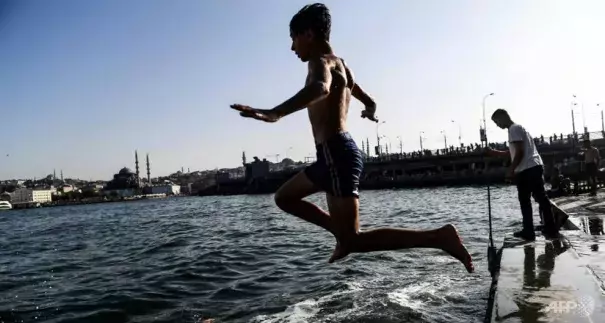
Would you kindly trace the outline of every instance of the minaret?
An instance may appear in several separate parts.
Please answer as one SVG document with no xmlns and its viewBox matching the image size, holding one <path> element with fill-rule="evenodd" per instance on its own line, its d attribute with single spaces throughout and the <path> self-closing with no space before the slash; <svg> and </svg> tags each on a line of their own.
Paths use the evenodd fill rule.
<svg viewBox="0 0 605 323">
<path fill-rule="evenodd" d="M 53 169 L 53 181 L 56 181 L 56 169 Z"/>
<path fill-rule="evenodd" d="M 243 151 L 242 156 L 243 165 L 245 166 L 246 164 L 246 158 L 245 151 Z"/>
<path fill-rule="evenodd" d="M 61 182 L 63 182 L 63 172 L 61 169 L 60 174 L 61 178 Z"/>
<path fill-rule="evenodd" d="M 370 151 L 369 140 L 370 139 L 366 138 L 366 151 L 367 149 L 366 153 L 369 158 L 370 155 Z"/>
<path fill-rule="evenodd" d="M 146 157 L 147 172 L 147 176 L 148 182 L 151 186 L 150 168 L 149 155 L 150 154 L 147 154 Z"/>
<path fill-rule="evenodd" d="M 139 151 L 135 150 L 135 166 L 137 179 L 140 179 L 139 165 L 138 156 L 138 152 Z"/>
</svg>

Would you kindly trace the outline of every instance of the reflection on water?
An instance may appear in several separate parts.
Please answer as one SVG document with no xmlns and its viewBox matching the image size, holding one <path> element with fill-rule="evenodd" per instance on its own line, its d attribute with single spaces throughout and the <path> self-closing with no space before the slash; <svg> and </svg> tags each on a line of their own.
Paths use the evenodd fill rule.
<svg viewBox="0 0 605 323">
<path fill-rule="evenodd" d="M 603 219 L 600 217 L 591 217 L 587 219 L 588 225 L 588 232 L 593 235 L 602 235 L 604 234 L 603 229 Z"/>
<path fill-rule="evenodd" d="M 589 216 L 583 218 L 581 222 L 582 228 L 585 232 L 593 236 L 597 236 L 604 235 L 603 218 L 596 216 Z M 597 252 L 599 249 L 598 238 L 595 237 L 593 240 L 595 243 L 591 245 L 591 250 Z"/>
<path fill-rule="evenodd" d="M 510 313 L 500 318 L 503 321 L 513 318 L 518 318 L 521 322 L 528 323 L 539 322 L 541 318 L 545 317 L 545 308 L 548 304 L 541 299 L 539 291 L 551 287 L 551 276 L 555 268 L 555 258 L 570 248 L 570 244 L 566 241 L 555 240 L 544 243 L 544 253 L 539 255 L 536 259 L 536 248 L 534 244 L 524 245 L 523 287 L 523 292 L 513 297 L 513 301 L 518 306 L 518 311 Z"/>
</svg>

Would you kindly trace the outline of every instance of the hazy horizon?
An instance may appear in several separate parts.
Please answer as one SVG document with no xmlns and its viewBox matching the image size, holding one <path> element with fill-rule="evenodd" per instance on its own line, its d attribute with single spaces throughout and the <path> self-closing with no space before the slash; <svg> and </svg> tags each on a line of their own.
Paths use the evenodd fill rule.
<svg viewBox="0 0 605 323">
<path fill-rule="evenodd" d="M 303 86 L 307 68 L 291 51 L 288 24 L 293 14 L 310 1 L 177 1 L 146 0 L 85 2 L 72 0 L 58 0 L 51 2 L 9 0 L 0 5 L 0 58 L 4 65 L 0 80 L 0 115 L 3 119 L 5 141 L 0 150 L 0 179 L 40 177 L 62 169 L 65 177 L 108 180 L 122 167 L 134 168 L 134 150 L 138 150 L 141 162 L 149 152 L 153 177 L 167 175 L 183 168 L 193 171 L 240 166 L 242 150 L 249 156 L 275 160 L 274 154 L 298 160 L 316 154 L 306 111 L 301 111 L 271 125 L 241 117 L 228 106 L 234 102 L 269 109 L 291 97 Z M 399 151 L 398 135 L 402 137 L 405 151 L 419 150 L 419 132 L 424 131 L 426 149 L 442 148 L 444 130 L 450 143 L 458 143 L 458 124 L 462 127 L 463 143 L 478 143 L 482 96 L 495 92 L 487 101 L 487 115 L 497 108 L 505 108 L 534 135 L 571 132 L 570 107 L 573 93 L 578 96 L 576 128 L 580 132 L 585 122 L 590 131 L 601 130 L 599 102 L 603 102 L 603 77 L 605 73 L 605 43 L 600 35 L 605 28 L 605 3 L 601 1 L 439 1 L 331 1 L 324 2 L 332 11 L 332 43 L 337 54 L 343 57 L 354 71 L 358 83 L 377 99 L 378 117 L 385 121 L 379 132 L 389 138 L 394 151 Z M 359 145 L 369 137 L 371 146 L 376 145 L 376 125 L 359 117 L 362 105 L 355 101 L 350 108 L 349 129 Z M 506 133 L 488 120 L 489 141 L 506 141 Z"/>
</svg>

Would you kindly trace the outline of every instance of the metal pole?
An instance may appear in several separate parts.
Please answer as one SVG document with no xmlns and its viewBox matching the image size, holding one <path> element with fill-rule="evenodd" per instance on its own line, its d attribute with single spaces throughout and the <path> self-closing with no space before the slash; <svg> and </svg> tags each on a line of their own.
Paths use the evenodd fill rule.
<svg viewBox="0 0 605 323">
<path fill-rule="evenodd" d="M 489 93 L 483 97 L 482 110 L 483 108 L 483 127 L 485 134 L 485 147 L 487 147 L 487 138 L 486 119 L 486 100 L 489 96 L 493 96 L 495 94 L 493 93 Z"/>
<path fill-rule="evenodd" d="M 575 107 L 576 103 L 572 102 L 571 106 L 570 110 L 571 108 L 572 125 L 572 129 L 573 133 L 571 133 L 575 136 L 576 131 L 575 126 L 575 118 L 573 108 L 574 105 Z"/>
<path fill-rule="evenodd" d="M 575 121 L 574 112 L 573 110 L 575 105 L 577 105 L 576 100 L 576 95 L 574 94 L 572 94 L 573 99 L 571 103 L 570 110 L 571 108 L 572 118 L 572 124 L 573 134 L 575 138 L 575 132 L 576 134 L 575 127 Z"/>
<path fill-rule="evenodd" d="M 585 132 L 587 132 L 586 128 L 585 117 L 584 106 L 584 102 L 582 102 L 582 111 L 583 125 Z"/>
<path fill-rule="evenodd" d="M 603 110 L 601 110 L 601 114 L 602 128 L 602 132 L 605 132 L 605 126 L 604 117 Z M 597 104 L 597 108 L 601 105 L 599 104 L 601 103 Z"/>
<path fill-rule="evenodd" d="M 489 234 L 488 259 L 488 268 L 493 277 L 494 274 L 493 269 L 493 262 L 496 257 L 497 253 L 496 249 L 494 246 L 493 237 L 491 203 L 491 196 L 490 179 L 488 174 L 487 177 L 487 198 L 488 202 Z M 488 147 L 487 130 L 486 126 L 485 107 L 485 102 L 487 97 L 495 95 L 491 93 L 483 96 L 483 106 L 482 104 L 483 112 L 483 129 L 485 133 L 485 147 Z M 485 170 L 487 167 L 487 163 L 485 163 L 484 157 L 482 154 L 482 161 L 483 159 Z"/>
<path fill-rule="evenodd" d="M 400 153 L 401 154 L 403 154 L 403 147 L 402 140 L 401 136 L 396 137 L 399 139 Z"/>
<path fill-rule="evenodd" d="M 458 124 L 459 132 L 458 134 L 459 134 L 458 138 L 459 140 L 459 144 L 460 148 L 462 146 L 461 135 L 461 127 L 460 123 L 458 123 L 454 120 L 451 120 L 452 123 L 457 124 Z"/>
<path fill-rule="evenodd" d="M 381 121 L 383 122 L 379 122 L 376 126 L 377 145 L 378 147 L 378 155 L 382 154 L 381 153 L 380 138 L 378 130 L 380 125 L 385 123 L 387 121 Z"/>
<path fill-rule="evenodd" d="M 377 151 L 377 155 L 380 155 L 380 138 L 378 134 L 378 124 L 377 127 L 376 133 L 377 139 L 377 147 L 378 147 Z"/>
</svg>

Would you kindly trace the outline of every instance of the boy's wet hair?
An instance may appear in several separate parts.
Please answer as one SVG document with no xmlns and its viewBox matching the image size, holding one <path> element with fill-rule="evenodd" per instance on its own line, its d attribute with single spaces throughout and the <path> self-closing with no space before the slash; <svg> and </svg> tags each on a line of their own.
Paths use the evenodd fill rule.
<svg viewBox="0 0 605 323">
<path fill-rule="evenodd" d="M 290 22 L 290 31 L 291 35 L 298 35 L 310 29 L 319 40 L 329 41 L 331 29 L 331 15 L 328 8 L 323 3 L 314 3 L 303 7 L 299 12 L 294 15 Z"/>
</svg>

